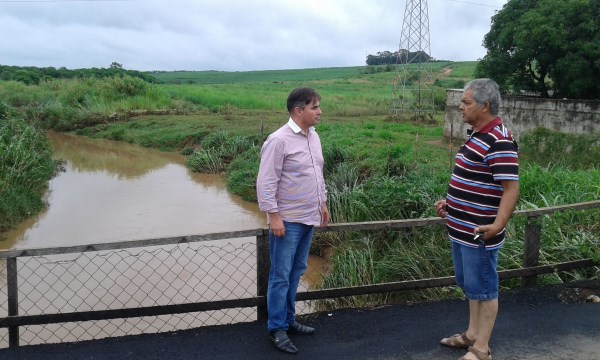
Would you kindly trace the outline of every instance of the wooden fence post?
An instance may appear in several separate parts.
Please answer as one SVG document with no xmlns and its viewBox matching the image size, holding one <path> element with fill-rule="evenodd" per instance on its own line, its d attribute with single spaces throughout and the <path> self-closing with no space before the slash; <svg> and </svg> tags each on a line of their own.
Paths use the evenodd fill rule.
<svg viewBox="0 0 600 360">
<path fill-rule="evenodd" d="M 18 316 L 18 289 L 17 266 L 17 258 L 11 257 L 7 259 L 7 285 L 8 307 L 8 316 Z M 9 348 L 19 347 L 19 326 L 12 326 L 8 328 L 9 332 Z"/>
<path fill-rule="evenodd" d="M 257 259 L 257 296 L 263 296 L 266 298 L 268 286 L 268 278 L 270 266 L 268 229 L 259 229 L 257 232 L 257 249 L 256 253 Z M 257 306 L 257 320 L 264 320 L 268 317 L 266 300 L 261 305 Z"/>
<path fill-rule="evenodd" d="M 541 217 L 537 216 L 532 217 L 528 217 L 525 229 L 524 252 L 524 257 L 523 264 L 525 268 L 537 266 L 539 265 L 539 256 L 541 237 Z M 537 275 L 522 277 L 522 286 L 534 286 L 537 282 Z"/>
</svg>

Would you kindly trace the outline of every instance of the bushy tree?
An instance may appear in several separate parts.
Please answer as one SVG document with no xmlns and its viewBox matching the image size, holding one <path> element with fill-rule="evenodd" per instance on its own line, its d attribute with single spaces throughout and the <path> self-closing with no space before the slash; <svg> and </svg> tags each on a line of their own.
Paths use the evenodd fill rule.
<svg viewBox="0 0 600 360">
<path fill-rule="evenodd" d="M 402 48 L 401 50 L 393 52 L 388 51 L 378 52 L 374 55 L 369 54 L 366 59 L 366 64 L 370 66 L 373 65 L 380 65 L 406 63 L 419 63 L 431 61 L 434 59 L 424 51 L 410 52 Z"/>
<path fill-rule="evenodd" d="M 101 79 L 105 78 L 129 76 L 139 78 L 150 83 L 158 83 L 159 81 L 154 77 L 147 73 L 134 70 L 129 70 L 123 69 L 121 64 L 114 62 L 107 68 L 101 68 L 79 69 L 71 70 L 61 67 L 57 69 L 53 67 L 37 68 L 39 67 L 24 67 L 0 65 L 0 80 L 10 80 L 22 82 L 29 85 L 36 85 L 43 81 L 51 79 L 93 78 Z"/>
<path fill-rule="evenodd" d="M 503 90 L 519 92 L 520 90 L 537 92 L 543 97 L 594 99 L 600 99 L 600 20 L 600 0 L 509 0 L 502 10 L 492 17 L 492 25 L 484 40 L 484 45 L 488 51 L 485 57 L 479 62 L 475 75 L 479 77 L 490 77 L 497 81 Z"/>
</svg>

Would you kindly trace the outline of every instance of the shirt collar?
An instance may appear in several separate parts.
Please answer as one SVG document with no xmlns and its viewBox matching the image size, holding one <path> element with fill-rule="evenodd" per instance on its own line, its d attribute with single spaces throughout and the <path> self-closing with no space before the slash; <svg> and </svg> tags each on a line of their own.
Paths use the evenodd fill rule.
<svg viewBox="0 0 600 360">
<path fill-rule="evenodd" d="M 502 121 L 500 117 L 497 117 L 494 119 L 477 132 L 482 133 L 488 133 L 497 126 L 502 124 Z"/>
<path fill-rule="evenodd" d="M 288 126 L 291 128 L 294 133 L 301 133 L 302 131 L 302 129 L 296 124 L 294 120 L 290 117 L 288 122 Z M 315 131 L 314 130 L 314 126 L 310 126 L 312 127 L 309 127 L 309 132 Z"/>
</svg>

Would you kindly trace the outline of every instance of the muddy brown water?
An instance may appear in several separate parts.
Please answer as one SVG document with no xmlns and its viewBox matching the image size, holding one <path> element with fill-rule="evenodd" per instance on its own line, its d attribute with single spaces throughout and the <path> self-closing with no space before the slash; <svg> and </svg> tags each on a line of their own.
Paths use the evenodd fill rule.
<svg viewBox="0 0 600 360">
<path fill-rule="evenodd" d="M 48 136 L 56 158 L 64 160 L 64 170 L 50 181 L 46 199 L 48 205 L 45 211 L 29 219 L 16 228 L 2 235 L 4 239 L 0 243 L 0 250 L 59 247 L 243 230 L 267 227 L 265 215 L 260 212 L 256 203 L 247 202 L 227 192 L 224 175 L 210 175 L 191 172 L 185 165 L 186 158 L 180 154 L 162 152 L 120 142 L 87 138 L 69 134 L 49 132 Z M 37 289 L 26 297 L 20 296 L 20 306 L 32 306 L 21 313 L 52 313 L 54 309 L 61 311 L 78 311 L 68 305 L 47 300 L 47 294 L 34 299 L 34 294 L 49 292 L 63 293 L 71 291 L 67 283 L 62 290 L 54 284 L 41 282 L 32 286 Z M 254 282 L 246 276 L 256 271 L 237 272 L 242 279 L 235 279 L 236 273 L 224 269 L 221 275 L 215 273 L 215 263 L 207 262 L 203 270 L 201 264 L 195 271 L 204 271 L 216 279 L 216 284 Z M 213 242 L 216 249 L 229 255 L 234 252 L 254 251 L 253 238 Z M 308 273 L 303 277 L 302 288 L 310 288 L 319 282 L 325 263 L 320 257 L 310 256 Z M 45 267 L 51 264 L 81 261 L 75 255 L 64 255 L 59 259 L 43 259 L 39 262 Z M 110 287 L 105 295 L 117 299 L 120 291 L 131 292 L 130 285 Z M 178 299 L 180 289 L 187 289 L 184 283 L 181 288 L 166 287 L 163 297 Z M 6 294 L 6 273 L 0 275 L 0 293 Z M 130 299 L 122 304 L 127 307 L 149 304 Z M 63 341 L 62 339 L 39 340 L 36 335 L 31 335 L 31 343 Z M 31 275 L 34 270 L 21 266 L 19 270 L 20 277 Z M 230 296 L 248 296 L 247 291 L 256 285 L 251 284 L 239 294 L 234 290 Z M 155 266 L 176 266 L 177 259 L 172 258 Z M 6 299 L 0 299 L 0 316 L 6 316 Z M 231 318 L 232 322 L 248 320 L 248 312 L 242 312 L 239 319 Z M 190 245 L 194 254 L 206 251 L 197 245 Z M 246 255 L 246 262 L 256 262 L 255 254 Z M 50 331 L 60 337 L 60 327 Z M 73 301 L 57 295 L 57 301 Z M 133 257 L 142 258 L 135 250 L 131 250 Z M 50 309 L 39 306 L 48 301 Z M 80 336 L 80 331 L 71 330 L 74 336 Z M 94 297 L 94 290 L 85 298 Z M 311 311 L 306 306 L 300 312 Z M 150 268 L 154 260 L 148 260 Z M 215 285 L 200 285 L 210 288 Z M 204 297 L 195 301 L 206 301 Z M 165 249 L 167 254 L 173 249 Z"/>
<path fill-rule="evenodd" d="M 5 234 L 6 239 L 0 242 L 0 249 L 66 246 L 228 231 L 265 227 L 265 217 L 258 209 L 257 204 L 244 201 L 240 198 L 227 192 L 223 176 L 194 173 L 185 167 L 185 157 L 175 153 L 164 153 L 121 142 L 89 139 L 73 135 L 52 132 L 48 134 L 56 157 L 65 161 L 65 170 L 50 181 L 47 197 L 47 210 L 23 223 L 17 228 Z"/>
</svg>

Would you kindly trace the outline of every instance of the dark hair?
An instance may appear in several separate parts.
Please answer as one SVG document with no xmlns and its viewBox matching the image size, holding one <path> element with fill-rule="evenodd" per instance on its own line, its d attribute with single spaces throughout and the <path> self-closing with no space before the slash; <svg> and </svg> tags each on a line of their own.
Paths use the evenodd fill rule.
<svg viewBox="0 0 600 360">
<path fill-rule="evenodd" d="M 299 107 L 303 108 L 315 100 L 320 100 L 321 98 L 319 94 L 313 89 L 304 87 L 305 88 L 298 88 L 292 91 L 289 95 L 287 101 L 287 108 L 289 113 L 291 113 L 295 107 Z"/>
<path fill-rule="evenodd" d="M 481 106 L 485 105 L 486 102 L 490 103 L 490 111 L 493 116 L 497 116 L 501 102 L 501 97 L 498 86 L 493 80 L 486 78 L 482 78 L 480 79 L 476 79 L 469 82 L 464 86 L 464 91 L 471 90 L 473 91 L 473 98 L 476 103 Z"/>
</svg>

